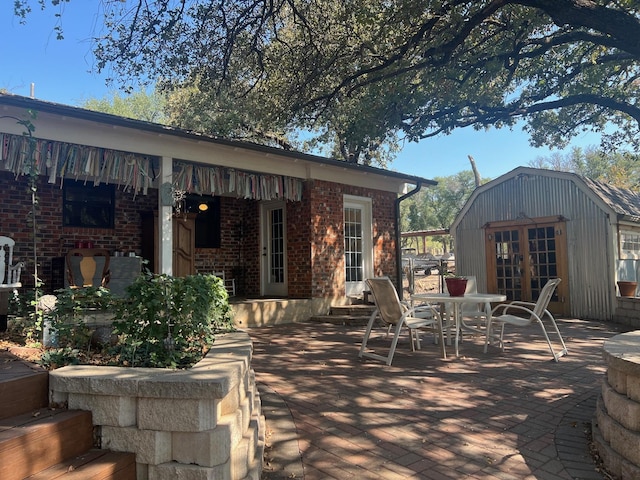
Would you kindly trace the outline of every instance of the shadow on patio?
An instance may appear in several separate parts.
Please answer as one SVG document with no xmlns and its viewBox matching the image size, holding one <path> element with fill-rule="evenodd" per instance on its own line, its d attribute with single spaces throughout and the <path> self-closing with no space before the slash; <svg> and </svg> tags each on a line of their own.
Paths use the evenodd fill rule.
<svg viewBox="0 0 640 480">
<path fill-rule="evenodd" d="M 271 460 L 265 467 L 265 478 L 301 478 L 303 468 L 305 480 L 328 479 L 526 479 L 603 479 L 589 454 L 587 433 L 605 369 L 601 354 L 603 341 L 619 332 L 619 326 L 593 321 L 560 318 L 559 324 L 570 353 L 555 364 L 537 326 L 524 329 L 508 329 L 505 354 L 493 347 L 484 355 L 482 338 L 465 338 L 460 350 L 461 357 L 443 360 L 425 333 L 422 351 L 411 352 L 407 335 L 401 338 L 392 367 L 379 362 L 357 358 L 365 328 L 305 323 L 248 329 L 255 346 L 252 363 L 263 398 Z M 371 348 L 386 348 L 390 342 L 378 334 L 370 341 Z"/>
</svg>

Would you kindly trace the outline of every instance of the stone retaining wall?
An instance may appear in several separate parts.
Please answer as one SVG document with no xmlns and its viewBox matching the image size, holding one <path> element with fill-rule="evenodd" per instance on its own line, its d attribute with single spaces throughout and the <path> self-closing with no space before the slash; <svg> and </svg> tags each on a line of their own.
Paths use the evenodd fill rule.
<svg viewBox="0 0 640 480">
<path fill-rule="evenodd" d="M 602 385 L 602 392 L 597 403 L 596 415 L 593 424 L 593 438 L 595 446 L 607 469 L 619 479 L 640 479 L 640 330 L 615 336 L 604 343 L 604 358 L 607 365 L 607 373 Z"/>
<path fill-rule="evenodd" d="M 617 306 L 613 320 L 618 323 L 624 324 L 634 328 L 640 328 L 640 298 L 621 297 L 617 297 Z"/>
<path fill-rule="evenodd" d="M 50 400 L 55 403 L 66 403 L 70 409 L 90 410 L 102 448 L 118 451 L 134 452 L 136 456 L 138 480 L 192 480 L 211 479 L 222 480 L 259 479 L 262 471 L 265 425 L 253 371 L 250 366 L 252 347 L 249 336 L 242 331 L 217 337 L 213 347 L 202 361 L 189 370 L 171 370 L 147 368 L 68 366 L 50 372 Z"/>
</svg>

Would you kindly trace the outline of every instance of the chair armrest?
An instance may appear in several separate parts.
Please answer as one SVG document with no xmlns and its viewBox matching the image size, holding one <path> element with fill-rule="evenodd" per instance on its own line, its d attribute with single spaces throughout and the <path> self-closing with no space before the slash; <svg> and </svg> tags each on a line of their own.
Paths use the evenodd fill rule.
<svg viewBox="0 0 640 480">
<path fill-rule="evenodd" d="M 427 319 L 434 318 L 438 318 L 440 315 L 437 309 L 432 305 L 428 304 L 424 304 L 410 309 L 403 314 L 403 318 L 410 317 Z"/>
<path fill-rule="evenodd" d="M 522 301 L 512 301 L 510 302 L 497 305 L 492 311 L 492 315 L 494 315 L 501 310 L 502 314 L 506 314 L 509 309 L 516 309 L 520 310 L 524 309 L 527 310 L 531 310 L 535 307 L 535 303 Z"/>
<path fill-rule="evenodd" d="M 536 304 L 535 302 L 517 301 L 511 301 L 513 302 L 509 302 L 508 305 L 518 305 L 525 306 L 530 308 L 534 308 Z"/>
<path fill-rule="evenodd" d="M 502 315 L 509 315 L 508 310 L 516 310 L 520 312 L 525 312 L 531 317 L 541 321 L 537 314 L 536 314 L 530 309 L 523 305 L 516 304 L 510 303 L 511 304 L 501 305 L 497 306 L 492 312 L 492 317 L 498 317 L 501 315 L 494 315 L 502 308 Z"/>
</svg>

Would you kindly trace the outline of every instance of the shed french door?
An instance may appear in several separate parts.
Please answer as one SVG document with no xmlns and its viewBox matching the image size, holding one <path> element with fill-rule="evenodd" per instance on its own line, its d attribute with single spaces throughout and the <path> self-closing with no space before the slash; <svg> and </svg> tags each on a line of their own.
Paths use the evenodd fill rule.
<svg viewBox="0 0 640 480">
<path fill-rule="evenodd" d="M 261 223 L 262 235 L 262 260 L 261 264 L 262 276 L 262 294 L 268 296 L 287 296 L 286 241 L 286 223 L 285 206 L 284 202 L 276 201 L 278 202 L 266 202 L 262 204 L 262 219 Z"/>
<path fill-rule="evenodd" d="M 345 287 L 347 296 L 361 294 L 365 289 L 365 279 L 373 276 L 372 206 L 370 199 L 345 195 L 343 208 L 344 220 L 344 241 Z"/>
<path fill-rule="evenodd" d="M 535 302 L 547 281 L 552 278 L 562 279 L 549 304 L 549 310 L 554 313 L 565 314 L 569 312 L 566 244 L 565 221 L 544 221 L 532 219 L 536 223 L 518 224 L 492 224 L 486 230 L 487 285 L 490 292 L 504 293 L 509 301 L 517 300 Z"/>
</svg>

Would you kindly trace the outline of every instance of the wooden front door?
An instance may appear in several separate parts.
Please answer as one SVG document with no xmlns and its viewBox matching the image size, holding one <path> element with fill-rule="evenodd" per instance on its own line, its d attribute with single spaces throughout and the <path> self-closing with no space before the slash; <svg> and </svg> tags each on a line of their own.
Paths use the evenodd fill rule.
<svg viewBox="0 0 640 480">
<path fill-rule="evenodd" d="M 173 218 L 173 239 L 172 266 L 173 276 L 181 277 L 195 273 L 195 214 L 186 214 Z M 154 273 L 160 273 L 159 264 L 160 247 L 158 228 L 158 216 L 150 212 L 142 215 L 142 257 L 149 262 L 149 269 Z"/>
<path fill-rule="evenodd" d="M 518 300 L 532 302 L 536 301 L 542 288 L 550 278 L 561 278 L 562 280 L 554 294 L 549 305 L 549 310 L 555 314 L 569 314 L 569 285 L 566 247 L 565 222 L 553 216 L 553 219 L 528 219 L 522 222 L 503 222 L 490 224 L 486 229 L 485 236 L 487 267 L 487 284 L 489 291 L 506 294 L 508 301 Z"/>
<path fill-rule="evenodd" d="M 178 277 L 183 277 L 195 274 L 195 218 L 191 215 L 175 217 L 173 223 L 173 276 Z"/>
</svg>

